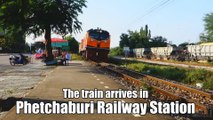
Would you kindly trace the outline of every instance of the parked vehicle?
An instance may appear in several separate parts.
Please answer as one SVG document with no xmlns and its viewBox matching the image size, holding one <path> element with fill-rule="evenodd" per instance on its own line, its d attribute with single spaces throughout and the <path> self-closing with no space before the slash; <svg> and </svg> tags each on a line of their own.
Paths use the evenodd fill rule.
<svg viewBox="0 0 213 120">
<path fill-rule="evenodd" d="M 30 62 L 29 61 L 28 58 L 27 60 L 28 56 L 24 56 L 23 54 L 19 53 L 18 57 L 17 55 L 10 55 L 9 58 L 10 65 L 15 66 L 13 65 L 20 64 L 21 64 L 25 65 Z"/>
</svg>

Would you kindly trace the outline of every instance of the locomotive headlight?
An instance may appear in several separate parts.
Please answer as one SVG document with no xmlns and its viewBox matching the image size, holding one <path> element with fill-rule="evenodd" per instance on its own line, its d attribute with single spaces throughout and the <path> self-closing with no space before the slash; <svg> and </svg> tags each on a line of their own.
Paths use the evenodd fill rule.
<svg viewBox="0 0 213 120">
<path fill-rule="evenodd" d="M 106 44 L 107 42 L 107 40 L 103 40 L 105 41 Z"/>
</svg>

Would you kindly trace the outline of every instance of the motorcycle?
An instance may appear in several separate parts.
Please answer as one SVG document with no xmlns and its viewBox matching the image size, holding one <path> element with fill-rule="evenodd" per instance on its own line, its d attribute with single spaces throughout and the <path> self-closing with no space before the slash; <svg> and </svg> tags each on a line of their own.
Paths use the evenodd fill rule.
<svg viewBox="0 0 213 120">
<path fill-rule="evenodd" d="M 23 65 L 26 65 L 27 63 L 29 63 L 29 60 L 27 60 L 27 56 L 24 56 L 23 54 L 20 53 L 19 56 L 16 56 L 16 55 L 11 55 L 9 56 L 9 61 L 11 66 L 12 65 L 13 66 L 17 64 L 23 64 Z M 19 56 L 21 56 L 19 57 Z"/>
</svg>

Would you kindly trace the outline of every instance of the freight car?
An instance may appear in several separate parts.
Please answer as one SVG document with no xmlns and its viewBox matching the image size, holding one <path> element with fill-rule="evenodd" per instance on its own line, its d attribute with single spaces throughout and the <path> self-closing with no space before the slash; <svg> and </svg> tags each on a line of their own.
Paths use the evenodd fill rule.
<svg viewBox="0 0 213 120">
<path fill-rule="evenodd" d="M 133 48 L 133 53 L 136 58 L 145 58 L 150 59 L 151 55 L 151 49 L 149 48 L 135 48 L 134 50 Z"/>
<path fill-rule="evenodd" d="M 177 47 L 171 46 L 164 47 L 160 47 L 142 48 L 137 48 L 133 49 L 133 53 L 136 58 L 144 58 L 161 59 L 167 60 L 169 59 L 181 61 L 213 61 L 213 43 L 202 43 L 204 44 L 196 45 L 188 45 L 186 49 L 184 50 L 181 49 Z M 150 54 L 147 54 L 148 53 Z"/>
<path fill-rule="evenodd" d="M 99 62 L 104 61 L 102 62 L 106 62 L 108 58 L 108 55 L 110 47 L 110 35 L 108 31 L 104 30 L 102 30 L 98 28 L 99 29 L 92 29 L 88 30 L 84 38 L 81 42 L 79 47 L 80 54 L 87 60 L 91 60 Z"/>
<path fill-rule="evenodd" d="M 170 59 L 170 57 L 172 54 L 173 53 L 177 51 L 177 48 L 172 46 L 168 46 L 166 47 L 153 47 L 152 46 L 151 51 L 153 55 L 152 59 L 153 58 L 158 59 L 166 59 L 166 60 Z"/>
<path fill-rule="evenodd" d="M 189 45 L 188 44 L 187 49 L 190 54 L 190 56 L 189 56 L 191 60 L 196 60 L 194 61 L 203 60 L 212 61 L 213 59 L 213 43 L 203 43 L 205 44 L 195 45 Z"/>
<path fill-rule="evenodd" d="M 133 49 L 133 53 L 136 58 L 140 58 L 153 59 L 170 59 L 175 57 L 172 55 L 176 54 L 178 50 L 176 49 L 178 48 L 171 46 L 167 46 L 169 47 L 160 47 L 144 48 L 137 48 Z"/>
</svg>

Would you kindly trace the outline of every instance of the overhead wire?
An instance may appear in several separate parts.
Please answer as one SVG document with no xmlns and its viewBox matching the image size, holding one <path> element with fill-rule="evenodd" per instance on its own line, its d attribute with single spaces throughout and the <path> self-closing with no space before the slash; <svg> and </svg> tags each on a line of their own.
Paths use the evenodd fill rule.
<svg viewBox="0 0 213 120">
<path fill-rule="evenodd" d="M 133 21 L 135 22 L 133 22 L 127 26 L 130 27 L 131 27 L 139 21 L 142 21 L 145 17 L 149 15 L 158 9 L 159 9 L 169 4 L 171 0 L 162 0 L 162 1 L 154 5 L 149 9 L 148 8 L 147 12 L 137 19 Z"/>
</svg>

